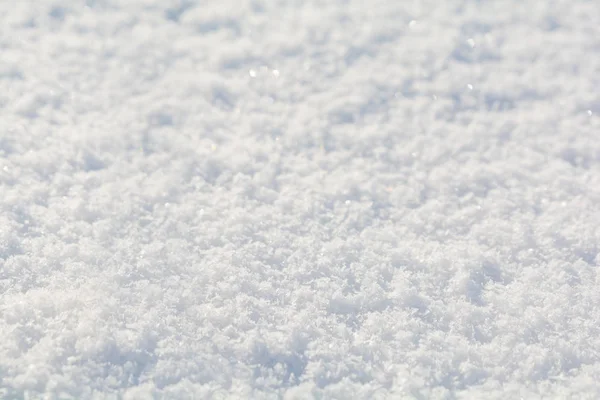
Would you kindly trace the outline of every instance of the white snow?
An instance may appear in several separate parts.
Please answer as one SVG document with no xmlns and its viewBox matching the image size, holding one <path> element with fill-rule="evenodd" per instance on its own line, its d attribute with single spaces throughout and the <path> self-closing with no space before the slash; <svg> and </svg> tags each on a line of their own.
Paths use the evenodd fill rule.
<svg viewBox="0 0 600 400">
<path fill-rule="evenodd" d="M 425 399 L 600 398 L 600 10 L 596 1 L 576 0 L 431 1 L 357 0 L 0 0 L 0 398 L 93 399 L 185 399 L 218 398 L 350 399 L 419 398 Z"/>
</svg>

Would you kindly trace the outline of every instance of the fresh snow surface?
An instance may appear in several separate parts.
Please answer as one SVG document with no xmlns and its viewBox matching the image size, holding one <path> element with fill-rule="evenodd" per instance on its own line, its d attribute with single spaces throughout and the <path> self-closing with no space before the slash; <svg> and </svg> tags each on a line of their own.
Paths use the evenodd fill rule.
<svg viewBox="0 0 600 400">
<path fill-rule="evenodd" d="M 0 0 L 0 399 L 538 399 L 600 399 L 600 3 L 596 0 L 401 1 L 387 0 Z"/>
</svg>

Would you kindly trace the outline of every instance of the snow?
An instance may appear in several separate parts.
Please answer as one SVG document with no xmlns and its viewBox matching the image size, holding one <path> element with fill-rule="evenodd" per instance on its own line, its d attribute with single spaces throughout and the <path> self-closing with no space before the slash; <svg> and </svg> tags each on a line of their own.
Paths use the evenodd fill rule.
<svg viewBox="0 0 600 400">
<path fill-rule="evenodd" d="M 528 1 L 256 0 L 32 0 L 4 1 L 0 3 L 0 398 L 188 399 L 209 398 L 359 399 L 408 398 L 447 399 L 600 398 L 600 207 L 600 17 L 596 1 Z"/>
</svg>

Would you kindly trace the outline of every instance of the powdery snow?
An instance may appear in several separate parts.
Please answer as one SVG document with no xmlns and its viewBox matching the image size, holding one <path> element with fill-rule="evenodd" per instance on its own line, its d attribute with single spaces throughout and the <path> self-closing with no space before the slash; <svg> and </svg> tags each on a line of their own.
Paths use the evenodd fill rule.
<svg viewBox="0 0 600 400">
<path fill-rule="evenodd" d="M 259 399 L 418 399 L 599 398 L 600 371 L 600 8 L 596 1 L 209 0 L 0 0 L 0 398 L 150 399 L 251 398 Z"/>
</svg>

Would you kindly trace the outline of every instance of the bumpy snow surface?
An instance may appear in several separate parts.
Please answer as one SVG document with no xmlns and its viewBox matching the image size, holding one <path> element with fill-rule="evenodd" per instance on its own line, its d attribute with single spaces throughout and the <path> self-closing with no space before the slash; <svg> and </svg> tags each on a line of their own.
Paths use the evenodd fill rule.
<svg viewBox="0 0 600 400">
<path fill-rule="evenodd" d="M 600 366 L 600 4 L 596 1 L 208 0 L 0 0 L 0 398 L 95 399 L 279 399 L 432 399 L 599 398 Z"/>
</svg>

